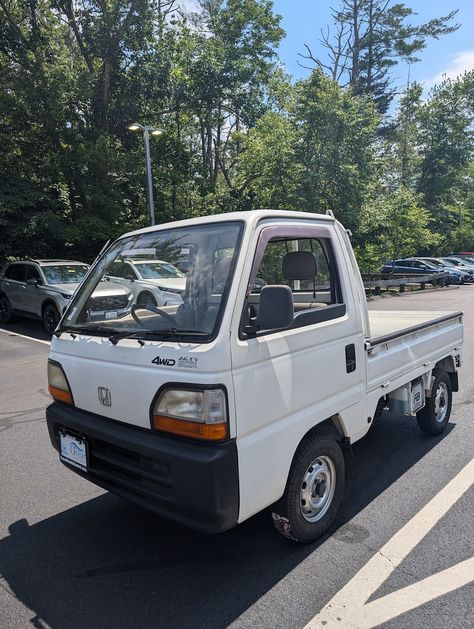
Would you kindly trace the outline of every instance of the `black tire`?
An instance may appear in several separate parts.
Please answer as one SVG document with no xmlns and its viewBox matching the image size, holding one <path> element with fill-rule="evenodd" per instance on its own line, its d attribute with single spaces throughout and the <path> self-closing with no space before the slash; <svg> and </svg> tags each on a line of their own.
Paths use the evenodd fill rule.
<svg viewBox="0 0 474 629">
<path fill-rule="evenodd" d="M 0 323 L 4 324 L 12 322 L 13 318 L 10 303 L 8 299 L 4 294 L 0 298 Z"/>
<path fill-rule="evenodd" d="M 148 291 L 143 291 L 138 295 L 136 304 L 139 306 L 147 306 L 145 305 L 150 304 L 153 306 L 157 307 L 158 305 L 156 299 L 153 295 L 153 294 Z"/>
<path fill-rule="evenodd" d="M 44 309 L 42 318 L 44 326 L 48 334 L 52 334 L 59 323 L 60 317 L 59 311 L 57 309 L 53 304 L 48 304 Z"/>
<path fill-rule="evenodd" d="M 432 393 L 430 397 L 426 399 L 425 407 L 417 413 L 417 422 L 419 427 L 425 434 L 432 435 L 439 435 L 444 431 L 449 421 L 452 405 L 452 388 L 451 381 L 448 374 L 441 370 L 434 370 L 433 375 L 435 378 L 432 389 Z"/>
<path fill-rule="evenodd" d="M 292 463 L 283 497 L 272 508 L 272 516 L 274 524 L 279 533 L 292 540 L 303 543 L 309 543 L 321 536 L 329 529 L 337 514 L 344 497 L 345 481 L 345 465 L 343 452 L 337 441 L 329 436 L 316 434 L 305 438 L 298 448 Z"/>
</svg>

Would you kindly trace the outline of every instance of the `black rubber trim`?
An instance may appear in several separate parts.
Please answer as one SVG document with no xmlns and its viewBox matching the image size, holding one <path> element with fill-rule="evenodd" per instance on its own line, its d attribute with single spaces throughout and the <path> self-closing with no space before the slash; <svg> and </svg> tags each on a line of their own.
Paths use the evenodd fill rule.
<svg viewBox="0 0 474 629">
<path fill-rule="evenodd" d="M 215 533 L 229 529 L 237 523 L 239 508 L 239 493 L 237 448 L 234 440 L 214 444 L 196 443 L 176 439 L 159 432 L 126 424 L 59 404 L 55 402 L 46 409 L 46 418 L 52 446 L 59 451 L 59 431 L 63 429 L 86 438 L 89 451 L 89 470 L 85 472 L 75 467 L 64 464 L 69 469 L 101 487 L 181 524 L 206 532 Z"/>
<path fill-rule="evenodd" d="M 370 352 L 370 348 L 404 336 L 413 333 L 426 329 L 434 325 L 455 319 L 463 316 L 463 311 L 459 311 L 442 316 L 417 325 L 402 329 L 395 332 L 368 340 L 368 344 L 367 348 Z"/>
</svg>

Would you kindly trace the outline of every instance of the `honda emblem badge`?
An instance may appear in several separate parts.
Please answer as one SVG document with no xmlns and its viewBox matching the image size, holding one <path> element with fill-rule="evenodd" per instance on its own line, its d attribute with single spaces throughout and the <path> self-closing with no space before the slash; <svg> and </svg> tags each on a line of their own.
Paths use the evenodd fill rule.
<svg viewBox="0 0 474 629">
<path fill-rule="evenodd" d="M 104 406 L 110 407 L 112 403 L 111 398 L 111 394 L 110 389 L 103 387 L 98 387 L 98 396 L 100 404 Z"/>
</svg>

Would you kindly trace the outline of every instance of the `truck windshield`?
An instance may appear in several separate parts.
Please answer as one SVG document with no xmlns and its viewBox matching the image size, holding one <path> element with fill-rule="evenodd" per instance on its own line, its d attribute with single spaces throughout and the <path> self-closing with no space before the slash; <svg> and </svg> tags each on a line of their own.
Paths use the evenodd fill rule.
<svg viewBox="0 0 474 629">
<path fill-rule="evenodd" d="M 121 338 L 180 338 L 202 342 L 212 338 L 216 335 L 232 280 L 244 224 L 238 220 L 151 231 L 119 239 L 101 257 L 72 300 L 63 318 L 59 331 L 64 330 Z M 173 277 L 180 278 L 175 283 L 161 285 L 157 282 L 141 281 L 125 274 L 119 277 L 115 269 L 133 256 L 133 251 L 153 250 L 156 263 L 168 271 L 174 269 L 173 274 L 164 273 L 161 277 Z"/>
</svg>

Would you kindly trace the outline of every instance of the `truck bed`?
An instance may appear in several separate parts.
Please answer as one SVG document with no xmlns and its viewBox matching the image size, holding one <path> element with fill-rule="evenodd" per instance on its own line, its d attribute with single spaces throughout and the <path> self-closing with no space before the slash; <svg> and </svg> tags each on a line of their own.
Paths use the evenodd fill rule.
<svg viewBox="0 0 474 629">
<path fill-rule="evenodd" d="M 367 391 L 369 404 L 376 405 L 378 399 L 435 367 L 438 362 L 448 357 L 459 362 L 463 337 L 462 312 L 420 311 L 369 311 L 369 319 L 372 336 L 366 340 L 367 362 Z"/>
<path fill-rule="evenodd" d="M 402 336 L 422 330 L 431 326 L 462 317 L 463 312 L 436 311 L 369 311 L 369 317 L 371 336 L 369 341 L 371 346 L 373 346 L 393 340 Z"/>
</svg>

